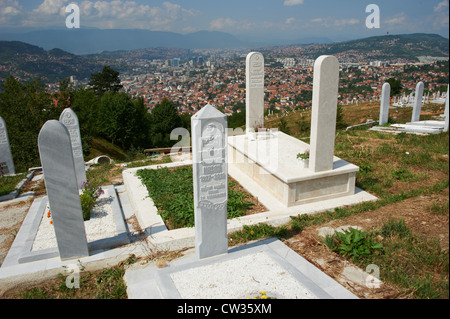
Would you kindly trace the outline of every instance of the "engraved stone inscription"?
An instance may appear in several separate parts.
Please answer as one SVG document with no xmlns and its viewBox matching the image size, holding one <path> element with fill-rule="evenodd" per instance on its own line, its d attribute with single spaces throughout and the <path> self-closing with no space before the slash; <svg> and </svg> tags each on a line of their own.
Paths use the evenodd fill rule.
<svg viewBox="0 0 450 319">
<path fill-rule="evenodd" d="M 264 86 L 264 60 L 260 54 L 256 54 L 251 57 L 250 64 L 250 88 L 263 88 Z"/>
<path fill-rule="evenodd" d="M 78 119 L 74 111 L 69 108 L 65 108 L 61 114 L 59 121 L 66 127 L 69 132 L 72 151 L 73 157 L 75 161 L 75 167 L 77 175 L 77 183 L 79 187 L 87 180 L 85 170 L 84 160 L 83 153 L 81 137 Z"/>
<path fill-rule="evenodd" d="M 208 121 L 202 130 L 201 143 L 202 144 L 201 159 L 198 170 L 199 174 L 199 194 L 200 206 L 207 207 L 214 209 L 219 209 L 227 199 L 226 184 L 227 177 L 225 173 L 225 161 L 224 156 L 225 152 L 224 127 L 218 121 Z"/>
</svg>

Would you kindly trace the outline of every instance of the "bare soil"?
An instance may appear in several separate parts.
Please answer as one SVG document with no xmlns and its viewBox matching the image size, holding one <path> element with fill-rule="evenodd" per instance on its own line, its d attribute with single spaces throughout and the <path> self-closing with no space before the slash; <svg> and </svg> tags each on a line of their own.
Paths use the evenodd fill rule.
<svg viewBox="0 0 450 319">
<path fill-rule="evenodd" d="M 0 265 L 2 264 L 21 226 L 23 221 L 26 216 L 31 205 L 33 200 L 29 198 L 28 200 L 15 203 L 16 204 L 2 205 L 0 202 Z"/>
<path fill-rule="evenodd" d="M 390 218 L 402 219 L 414 234 L 438 240 L 443 251 L 449 251 L 449 215 L 437 215 L 429 210 L 432 203 L 442 203 L 448 200 L 449 192 L 448 187 L 443 193 L 416 197 L 397 203 L 385 206 L 375 210 L 366 212 L 343 219 L 334 220 L 324 224 L 307 227 L 299 234 L 285 241 L 288 246 L 345 287 L 360 298 L 371 299 L 413 298 L 403 293 L 396 287 L 384 282 L 379 289 L 371 289 L 363 285 L 359 285 L 342 275 L 344 268 L 352 264 L 348 261 L 330 250 L 327 246 L 321 242 L 317 229 L 323 227 L 335 228 L 346 225 L 358 226 L 367 231 L 378 229 Z"/>
</svg>

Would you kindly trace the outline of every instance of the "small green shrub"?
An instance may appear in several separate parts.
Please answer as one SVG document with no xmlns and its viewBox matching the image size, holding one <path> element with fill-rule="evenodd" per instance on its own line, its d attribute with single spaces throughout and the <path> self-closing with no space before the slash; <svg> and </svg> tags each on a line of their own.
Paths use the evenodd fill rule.
<svg viewBox="0 0 450 319">
<path fill-rule="evenodd" d="M 104 193 L 104 192 L 101 187 L 97 184 L 96 183 L 92 183 L 84 182 L 81 188 L 82 190 L 82 194 L 80 195 L 80 199 L 82 208 L 83 220 L 86 221 L 90 219 L 90 215 L 92 210 L 95 206 L 97 200 L 100 195 Z"/>
<path fill-rule="evenodd" d="M 350 230 L 346 230 L 343 232 L 335 232 L 334 238 L 326 238 L 326 242 L 328 247 L 332 250 L 340 254 L 345 257 L 348 257 L 354 260 L 358 258 L 370 256 L 374 253 L 382 251 L 383 247 L 382 243 L 377 243 L 371 238 L 369 233 L 358 230 L 359 229 L 350 228 Z"/>
</svg>

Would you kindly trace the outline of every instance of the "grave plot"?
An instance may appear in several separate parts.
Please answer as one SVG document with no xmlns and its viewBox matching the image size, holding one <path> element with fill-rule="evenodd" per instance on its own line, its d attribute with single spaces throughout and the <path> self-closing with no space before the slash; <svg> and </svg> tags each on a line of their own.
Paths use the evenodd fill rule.
<svg viewBox="0 0 450 319">
<path fill-rule="evenodd" d="M 421 121 L 420 118 L 422 104 L 424 100 L 427 101 L 428 97 L 423 97 L 424 86 L 424 82 L 419 82 L 416 86 L 416 88 L 411 121 L 404 124 L 392 124 L 388 126 L 384 126 L 388 121 L 390 94 L 390 87 L 388 83 L 384 83 L 382 91 L 382 96 L 380 110 L 379 126 L 372 127 L 370 130 L 388 133 L 397 134 L 403 133 L 420 135 L 437 134 L 448 131 L 449 121 L 449 98 L 447 93 L 445 97 L 445 110 L 443 116 L 445 120 L 429 120 Z M 395 102 L 393 106 L 399 106 Z"/>
<path fill-rule="evenodd" d="M 194 221 L 193 170 L 192 165 L 171 168 L 165 167 L 157 167 L 157 169 L 143 169 L 137 171 L 137 175 L 148 190 L 148 196 L 154 201 L 156 206 L 166 225 L 169 230 L 186 227 L 194 227 Z M 260 212 L 268 210 L 257 199 L 243 189 L 237 181 L 228 176 L 228 201 L 227 218 L 230 219 Z M 210 190 L 213 194 L 220 194 L 220 191 L 225 191 L 225 183 L 214 188 L 212 186 Z"/>
<path fill-rule="evenodd" d="M 355 195 L 355 177 L 358 167 L 334 156 L 334 143 L 336 122 L 339 64 L 336 58 L 331 56 L 323 56 L 317 59 L 314 68 L 314 79 L 311 126 L 311 141 L 310 145 L 281 132 L 271 131 L 258 133 L 254 137 L 251 132 L 244 135 L 230 137 L 228 141 L 229 147 L 229 167 L 235 171 L 234 177 L 240 182 L 240 175 L 245 175 L 249 177 L 267 191 L 283 207 L 289 207 L 336 198 L 340 198 Z M 260 101 L 254 95 L 264 96 L 264 91 L 254 92 L 249 89 L 246 108 L 249 119 L 263 119 L 263 108 L 254 106 Z M 260 66 L 253 62 L 254 53 L 250 53 L 247 58 L 247 73 L 249 85 L 254 78 L 253 71 L 260 75 L 264 76 L 259 70 Z M 309 167 L 297 165 L 297 158 L 302 155 L 309 159 Z M 264 122 L 260 120 L 256 123 L 262 128 Z"/>
<path fill-rule="evenodd" d="M 85 179 L 85 172 L 77 171 L 76 162 L 83 162 L 83 157 L 73 150 L 72 144 L 76 142 L 75 147 L 81 147 L 79 140 L 70 135 L 70 129 L 78 133 L 78 124 L 75 115 L 70 112 L 63 113 L 63 117 L 71 120 L 72 127 L 69 129 L 61 122 L 54 120 L 47 121 L 41 129 L 38 140 L 39 150 L 44 177 L 47 195 L 34 201 L 1 268 L 55 257 L 59 257 L 61 261 L 71 260 L 89 256 L 92 252 L 118 246 L 129 243 L 128 232 L 122 213 L 118 196 L 113 185 L 105 187 L 91 220 L 84 222 L 78 182 Z M 79 138 L 79 134 L 74 136 Z"/>
</svg>

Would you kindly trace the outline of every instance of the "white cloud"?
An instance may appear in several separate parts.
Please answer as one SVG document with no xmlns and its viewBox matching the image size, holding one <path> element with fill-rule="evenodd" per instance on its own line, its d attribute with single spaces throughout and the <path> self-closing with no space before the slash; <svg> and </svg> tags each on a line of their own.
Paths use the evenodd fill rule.
<svg viewBox="0 0 450 319">
<path fill-rule="evenodd" d="M 286 24 L 290 24 L 295 21 L 295 18 L 291 17 L 289 18 L 287 18 L 285 22 Z"/>
<path fill-rule="evenodd" d="M 221 18 L 211 21 L 210 26 L 211 29 L 220 30 L 227 28 L 233 27 L 236 25 L 236 21 L 229 18 Z"/>
<path fill-rule="evenodd" d="M 80 7 L 81 27 L 85 26 L 103 28 L 140 28 L 156 30 L 176 30 L 179 24 L 195 17 L 200 13 L 196 10 L 183 8 L 181 5 L 172 3 L 168 1 L 163 2 L 160 6 L 151 6 L 147 4 L 140 4 L 135 1 L 119 0 L 106 1 L 98 0 L 82 0 L 75 3 Z M 41 0 L 37 8 L 30 10 L 23 10 L 19 5 L 17 0 L 0 0 L 0 27 L 15 26 L 36 26 L 40 27 L 55 26 L 65 26 L 65 18 L 67 14 L 65 11 L 66 6 L 73 1 L 65 0 Z M 14 21 L 10 18 L 15 15 Z"/>
<path fill-rule="evenodd" d="M 4 0 L 0 1 L 0 14 L 1 16 L 5 15 L 16 15 L 20 13 L 21 9 L 21 8 L 17 0 L 13 1 L 14 0 L 7 0 L 3 1 Z"/>
<path fill-rule="evenodd" d="M 334 25 L 336 26 L 340 26 L 353 25 L 360 23 L 360 20 L 356 19 L 338 19 L 334 21 Z"/>
<path fill-rule="evenodd" d="M 400 13 L 384 21 L 385 24 L 391 25 L 395 25 L 404 24 L 407 20 L 407 15 L 403 12 Z"/>
<path fill-rule="evenodd" d="M 449 2 L 448 0 L 444 0 L 439 3 L 436 7 L 434 7 L 435 16 L 433 20 L 433 27 L 437 29 L 443 28 L 447 28 L 448 30 L 449 24 Z"/>
<path fill-rule="evenodd" d="M 45 0 L 40 4 L 38 8 L 34 9 L 33 12 L 35 14 L 39 14 L 50 15 L 59 14 L 63 13 L 65 8 L 68 4 L 68 0 Z"/>
<path fill-rule="evenodd" d="M 284 6 L 291 6 L 300 5 L 304 3 L 304 0 L 284 0 Z"/>
<path fill-rule="evenodd" d="M 354 25 L 360 23 L 359 19 L 352 18 L 346 19 L 337 19 L 330 17 L 326 17 L 328 18 L 315 18 L 310 20 L 311 22 L 315 24 L 319 24 L 320 26 L 329 27 L 341 27 Z"/>
<path fill-rule="evenodd" d="M 435 7 L 434 8 L 434 12 L 448 11 L 447 12 L 448 14 L 449 6 L 449 2 L 448 0 L 444 0 L 442 1 Z"/>
<path fill-rule="evenodd" d="M 0 26 L 3 25 L 13 25 L 17 23 L 18 16 L 19 18 L 20 16 L 22 11 L 23 11 L 17 0 L 0 0 Z"/>
</svg>

